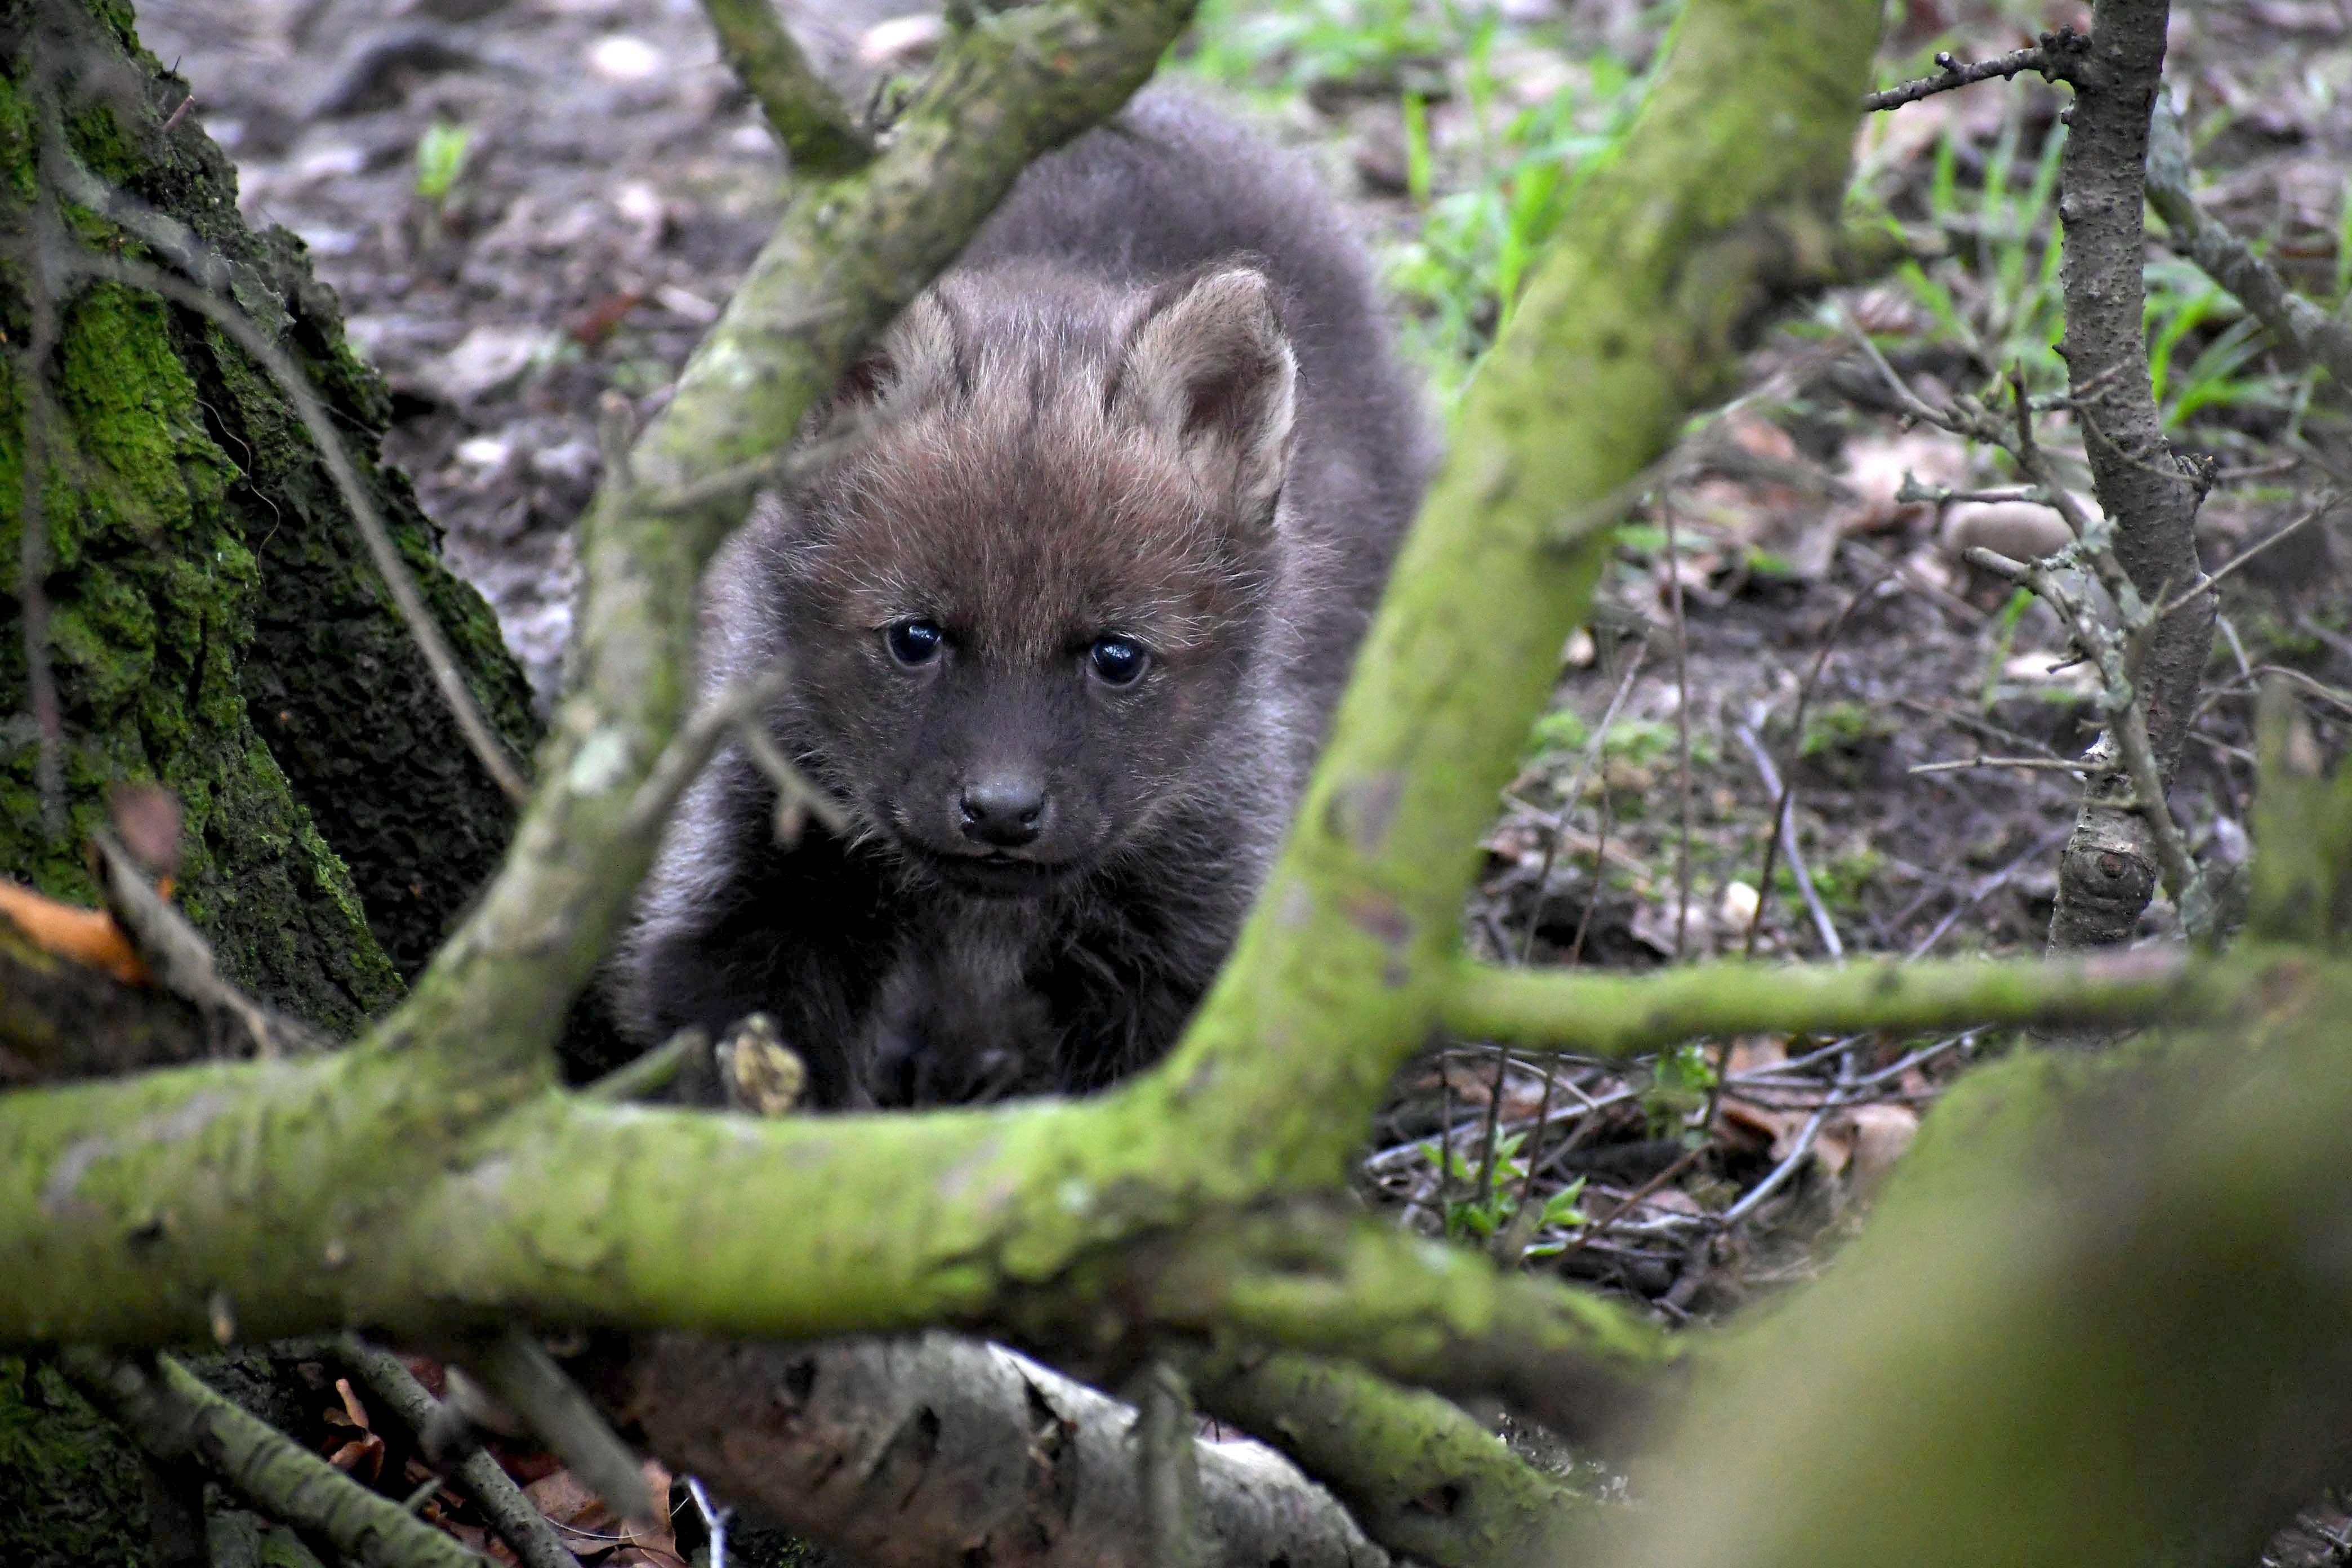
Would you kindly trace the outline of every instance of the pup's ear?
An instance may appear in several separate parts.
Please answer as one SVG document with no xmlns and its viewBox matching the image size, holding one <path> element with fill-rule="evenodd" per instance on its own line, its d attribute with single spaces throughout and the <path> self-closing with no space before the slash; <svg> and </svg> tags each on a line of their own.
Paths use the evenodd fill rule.
<svg viewBox="0 0 2352 1568">
<path fill-rule="evenodd" d="M 902 412 L 933 397 L 961 381 L 962 333 L 954 311 L 934 292 L 927 291 L 908 305 L 878 342 L 854 363 L 824 400 L 810 415 L 811 434 L 839 428 L 850 419 L 886 410 Z"/>
<path fill-rule="evenodd" d="M 1158 290 L 1132 325 L 1107 396 L 1113 416 L 1130 419 L 1174 444 L 1196 475 L 1208 484 L 1231 487 L 1242 519 L 1255 525 L 1268 521 L 1286 478 L 1292 443 L 1296 394 L 1296 361 L 1276 310 L 1275 285 L 1254 267 L 1227 263 L 1173 280 Z"/>
</svg>

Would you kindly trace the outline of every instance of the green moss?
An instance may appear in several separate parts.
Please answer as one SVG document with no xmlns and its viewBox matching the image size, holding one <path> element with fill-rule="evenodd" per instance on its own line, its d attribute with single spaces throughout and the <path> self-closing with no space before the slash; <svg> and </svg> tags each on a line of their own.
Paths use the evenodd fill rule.
<svg viewBox="0 0 2352 1568">
<path fill-rule="evenodd" d="M 102 820 L 104 794 L 120 781 L 153 780 L 180 796 L 185 818 L 181 882 L 187 908 L 217 943 L 230 976 L 329 1025 L 352 1025 L 398 993 L 341 859 L 325 846 L 252 723 L 240 668 L 250 648 L 263 576 L 226 503 L 238 471 L 207 432 L 201 395 L 163 302 L 114 283 L 83 289 L 65 308 L 50 389 L 56 422 L 45 439 L 44 530 L 49 542 L 50 666 L 59 690 L 68 800 L 66 832 L 48 833 L 37 791 L 37 732 L 21 724 L 9 731 L 0 761 L 0 869 L 68 899 L 92 895 L 80 848 Z M 14 556 L 21 538 L 26 397 L 13 360 L 0 374 L 0 552 Z M 26 713 L 24 651 L 15 638 L 0 648 L 0 704 Z"/>
<path fill-rule="evenodd" d="M 68 112 L 66 118 L 67 140 L 87 166 L 101 178 L 118 184 L 129 184 L 139 172 L 138 152 L 110 105 L 99 102 Z"/>
<path fill-rule="evenodd" d="M 14 1568 L 142 1568 L 149 1561 L 150 1531 L 141 1461 L 117 1429 L 93 1411 L 52 1368 L 16 1356 L 0 1357 L 0 1560 Z"/>
<path fill-rule="evenodd" d="M 94 579 L 88 592 L 56 611 L 51 621 L 51 648 L 60 663 L 81 667 L 91 700 L 110 705 L 147 687 L 153 672 L 156 618 L 154 610 L 140 584 L 110 573 Z"/>
<path fill-rule="evenodd" d="M 92 468 L 108 477 L 109 503 L 124 508 L 121 521 L 135 528 L 158 530 L 215 509 L 236 468 L 205 434 L 194 382 L 170 342 L 163 301 L 110 283 L 100 283 L 79 296 L 67 315 L 59 369 L 58 397 Z"/>
<path fill-rule="evenodd" d="M 18 81 L 10 74 L 0 73 L 0 181 L 5 181 L 5 198 L 16 205 L 30 205 L 37 190 L 33 154 L 33 118 L 30 104 Z"/>
</svg>

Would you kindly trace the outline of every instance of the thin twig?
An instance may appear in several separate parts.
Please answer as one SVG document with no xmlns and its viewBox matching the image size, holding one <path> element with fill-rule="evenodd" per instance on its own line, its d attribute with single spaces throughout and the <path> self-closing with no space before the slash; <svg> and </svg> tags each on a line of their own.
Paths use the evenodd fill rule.
<svg viewBox="0 0 2352 1568">
<path fill-rule="evenodd" d="M 1200 1472 L 1196 1420 L 1190 1388 L 1182 1374 L 1169 1362 L 1156 1358 L 1144 1364 L 1133 1390 L 1135 1449 L 1134 1458 L 1150 1568 L 1207 1568 L 1214 1558 Z"/>
<path fill-rule="evenodd" d="M 2154 613 L 2152 619 L 2163 620 L 2200 595 L 2211 593 L 2220 583 L 2266 551 L 2336 509 L 2343 499 L 2335 493 L 2325 494 L 2306 510 L 2240 553 L 2218 570 L 2207 575 L 2201 583 L 2165 601 Z"/>
<path fill-rule="evenodd" d="M 1890 110 L 1937 94 L 1995 79 L 2009 79 L 2031 70 L 2052 81 L 2070 80 L 2087 41 L 2069 28 L 2043 34 L 2038 45 L 1978 63 L 1962 63 L 1948 52 L 1939 52 L 1935 58 L 1940 74 L 1865 95 L 1862 105 L 1866 112 Z"/>
<path fill-rule="evenodd" d="M 253 358 L 277 384 L 306 427 L 398 609 L 434 676 L 441 695 L 472 751 L 501 790 L 518 804 L 528 798 L 529 785 L 476 703 L 457 661 L 371 500 L 345 447 L 303 374 L 238 307 L 206 291 L 131 258 L 79 255 L 72 262 L 77 270 L 153 292 L 206 317 Z"/>
<path fill-rule="evenodd" d="M 703 0 L 703 8 L 711 22 L 730 67 L 758 100 L 772 132 L 787 152 L 794 174 L 829 179 L 855 173 L 875 156 L 872 142 L 828 86 L 812 68 L 768 0 Z"/>
<path fill-rule="evenodd" d="M 1849 596 L 1829 626 L 1806 679 L 1800 688 L 1792 725 L 1795 751 L 1802 753 L 1805 717 L 1812 696 L 1823 674 L 1829 658 L 1855 608 L 1876 592 L 1893 574 L 1891 567 L 1863 589 Z M 1761 893 L 1769 887 L 1780 835 L 1780 825 L 1787 821 L 1792 810 L 1795 784 L 1794 756 L 1788 775 L 1778 794 L 1772 815 L 1773 829 L 1768 833 L 1764 858 L 1758 883 L 1759 896 L 1756 910 L 1750 916 L 1743 943 L 1743 957 L 1752 957 L 1759 934 L 1765 902 Z"/>
<path fill-rule="evenodd" d="M 482 1509 L 499 1535 L 513 1550 L 525 1568 L 581 1568 L 576 1557 L 563 1546 L 546 1518 L 485 1448 L 475 1445 L 454 1467 L 454 1479 Z M 336 1353 L 409 1429 L 421 1437 L 434 1423 L 440 1404 L 396 1356 L 347 1334 Z"/>
<path fill-rule="evenodd" d="M 2246 695 L 2252 686 L 2267 677 L 2277 677 L 2295 685 L 2326 705 L 2347 716 L 2352 716 L 2352 693 L 2322 682 L 2302 671 L 2283 666 L 2264 664 L 2252 666 L 2243 676 L 2208 693 L 2196 710 L 2199 717 L 2215 702 L 2225 697 Z"/>
<path fill-rule="evenodd" d="M 727 1568 L 727 1530 L 733 1517 L 733 1509 L 716 1504 L 698 1478 L 688 1475 L 686 1481 L 690 1498 L 703 1521 L 708 1538 L 708 1568 Z"/>
<path fill-rule="evenodd" d="M 1607 836 L 1613 824 L 1613 795 L 1604 771 L 1600 780 L 1601 800 L 1593 847 L 1592 889 L 1580 914 L 1577 928 L 1566 958 L 1567 963 L 1572 966 L 1580 963 L 1595 913 L 1600 905 L 1608 850 Z"/>
<path fill-rule="evenodd" d="M 1692 844 L 1694 834 L 1694 783 L 1691 762 L 1688 669 L 1688 642 L 1677 538 L 1677 513 L 1671 487 L 1662 487 L 1657 499 L 1664 526 L 1670 615 L 1673 625 L 1676 696 L 1677 773 L 1680 797 L 1680 819 L 1676 870 L 1677 893 L 1675 956 L 1678 961 L 1686 954 L 1692 873 Z"/>
<path fill-rule="evenodd" d="M 1562 1260 L 1587 1248 L 1611 1232 L 1616 1224 L 1655 1193 L 1688 1170 L 1708 1145 L 1703 1142 L 1686 1150 L 1667 1166 L 1639 1185 L 1619 1204 L 1610 1215 L 1584 1226 L 1560 1255 Z"/>
<path fill-rule="evenodd" d="M 1911 765 L 1906 773 L 1916 775 L 1954 772 L 1983 768 L 2002 768 L 2060 772 L 2081 775 L 2086 775 L 2091 770 L 2082 763 L 2055 758 L 1991 756 L 1981 753 L 1972 758 L 1946 760 Z"/>
<path fill-rule="evenodd" d="M 1636 642 L 1614 692 L 1587 745 L 1557 812 L 1550 816 L 1545 852 L 1537 883 L 1536 906 L 1523 937 L 1519 960 L 1522 965 L 1531 962 L 1536 928 L 1569 816 L 1580 799 L 1583 785 L 1603 753 L 1606 737 L 1647 657 L 1647 643 Z M 1596 847 L 1595 883 L 1600 876 L 1600 848 Z"/>
<path fill-rule="evenodd" d="M 2030 749 L 2044 759 L 2057 759 L 2058 753 L 2035 739 L 1990 722 L 1975 714 L 1948 709 L 1908 697 L 1897 697 L 1895 700 L 1897 705 L 1925 716 L 1968 730 L 1981 736 L 2012 746 Z"/>
<path fill-rule="evenodd" d="M 1841 1108 L 1846 1102 L 1833 1098 L 1826 1100 L 1801 1128 L 1790 1153 L 1767 1176 L 1720 1215 L 1718 1222 L 1719 1230 L 1726 1233 L 1737 1227 L 1792 1176 L 1811 1152 L 1822 1125 L 1833 1110 Z"/>
<path fill-rule="evenodd" d="M 582 1097 L 615 1103 L 646 1100 L 669 1085 L 696 1054 L 710 1050 L 710 1037 L 701 1026 L 689 1026 L 676 1033 L 663 1044 L 586 1084 L 577 1091 Z"/>
<path fill-rule="evenodd" d="M 467 1370 L 557 1455 L 578 1479 L 625 1521 L 648 1521 L 660 1517 L 635 1457 L 578 1387 L 528 1331 L 517 1326 L 477 1342 L 462 1358 Z"/>
<path fill-rule="evenodd" d="M 2295 293 L 2276 268 L 2222 224 L 2204 216 L 2190 191 L 2190 148 L 2177 116 L 2160 94 L 2151 120 L 2146 183 L 2148 202 L 2167 225 L 2170 247 L 2188 258 L 2238 301 L 2301 362 L 2324 364 L 2340 384 L 2352 380 L 2352 329 L 2326 310 Z"/>
<path fill-rule="evenodd" d="M 747 741 L 747 752 L 780 790 L 780 801 L 823 822 L 831 831 L 846 836 L 850 826 L 845 809 L 793 766 L 772 742 L 762 751 L 755 742 L 767 734 L 761 719 L 789 687 L 790 670 L 780 661 L 739 680 L 710 697 L 681 725 L 630 803 L 628 821 L 636 831 L 656 831 L 666 819 L 678 795 L 691 783 L 716 751 L 731 735 Z"/>
<path fill-rule="evenodd" d="M 1496 1064 L 1482 1134 L 1482 1161 L 1475 1201 L 1482 1206 L 1491 1205 L 1495 1192 L 1494 1178 L 1497 1163 L 1501 1107 L 1507 1086 L 1507 1077 L 1511 1059 L 1511 1048 L 1506 1044 L 1496 1047 Z"/>
<path fill-rule="evenodd" d="M 1842 940 L 1812 882 L 1799 848 L 1792 810 L 1783 812 L 1776 827 L 1782 851 L 1826 952 L 1832 958 L 1843 958 L 1844 952 Z M 1769 756 L 1753 730 L 1744 724 L 1734 727 L 1734 734 L 1748 753 L 1769 794 L 1786 800 L 1780 777 Z M 1759 889 L 1759 897 L 1769 889 Z"/>
</svg>

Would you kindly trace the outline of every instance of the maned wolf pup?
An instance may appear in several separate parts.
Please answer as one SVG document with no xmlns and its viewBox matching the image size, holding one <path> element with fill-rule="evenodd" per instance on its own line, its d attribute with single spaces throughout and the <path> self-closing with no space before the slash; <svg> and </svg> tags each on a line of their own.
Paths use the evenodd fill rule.
<svg viewBox="0 0 2352 1568">
<path fill-rule="evenodd" d="M 766 1010 L 806 1060 L 820 1105 L 930 1103 L 1100 1084 L 1167 1049 L 1220 964 L 1278 841 L 1433 453 L 1416 393 L 1394 359 L 1362 247 L 1309 171 L 1188 99 L 1160 89 L 1031 169 L 955 268 L 913 305 L 810 423 L 811 440 L 850 432 L 848 447 L 788 502 L 758 514 L 712 567 L 705 615 L 707 685 L 789 658 L 793 689 L 769 721 L 777 741 L 850 815 L 855 834 L 773 842 L 771 788 L 739 751 L 721 754 L 680 806 L 615 969 L 621 1010 L 644 1041 Z"/>
</svg>

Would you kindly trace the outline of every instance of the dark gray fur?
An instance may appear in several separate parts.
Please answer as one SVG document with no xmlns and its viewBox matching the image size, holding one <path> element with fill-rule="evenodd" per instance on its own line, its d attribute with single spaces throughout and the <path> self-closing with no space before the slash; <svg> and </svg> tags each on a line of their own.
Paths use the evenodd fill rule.
<svg viewBox="0 0 2352 1568">
<path fill-rule="evenodd" d="M 1117 120 L 1034 166 L 966 253 L 846 386 L 836 407 L 861 410 L 872 437 L 789 503 L 760 513 L 712 569 L 706 616 L 706 686 L 790 657 L 796 684 L 771 723 L 779 741 L 859 824 L 846 842 L 814 828 L 787 850 L 771 835 L 772 790 L 738 750 L 721 754 L 680 806 L 614 973 L 619 1009 L 644 1043 L 766 1010 L 808 1062 L 818 1104 L 918 1103 L 1099 1085 L 1169 1047 L 1226 952 L 1282 832 L 1430 464 L 1433 448 L 1415 388 L 1395 361 L 1363 247 L 1309 170 L 1192 100 L 1156 88 Z M 1037 852 L 1064 872 L 1046 885 L 990 894 L 965 886 L 934 816 L 969 772 L 1007 758 L 1054 780 L 1056 826 Z M 1171 651 L 1132 697 L 1090 686 L 1056 649 L 1088 634 L 1089 617 L 1155 637 Z M 882 658 L 876 607 L 903 604 L 971 630 L 920 681 Z M 1287 457 L 1278 509 L 1204 506 L 1184 477 Z M 1113 450 L 1151 395 L 1191 412 L 1156 457 Z M 1156 320 L 1178 341 L 1142 350 Z"/>
</svg>

